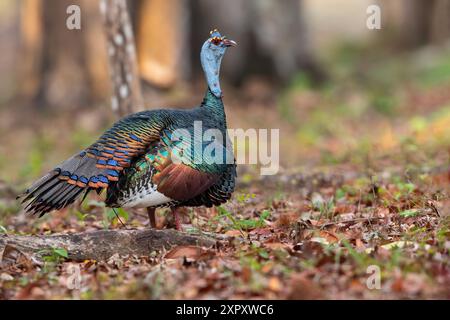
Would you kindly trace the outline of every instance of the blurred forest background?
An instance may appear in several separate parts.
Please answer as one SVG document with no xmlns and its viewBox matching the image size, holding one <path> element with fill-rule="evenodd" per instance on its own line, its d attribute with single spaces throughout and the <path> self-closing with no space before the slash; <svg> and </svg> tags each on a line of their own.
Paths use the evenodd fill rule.
<svg viewBox="0 0 450 320">
<path fill-rule="evenodd" d="M 224 60 L 222 72 L 230 128 L 281 128 L 281 163 L 285 167 L 338 162 L 342 159 L 365 161 L 373 146 L 383 148 L 376 150 L 390 152 L 404 145 L 404 131 L 417 133 L 420 140 L 430 140 L 428 124 L 438 119 L 428 116 L 439 113 L 439 122 L 446 114 L 449 101 L 450 62 L 449 58 L 450 4 L 447 0 L 376 1 L 382 8 L 382 30 L 369 30 L 366 26 L 366 9 L 373 1 L 250 0 L 212 1 L 138 0 L 127 2 L 136 44 L 138 69 L 144 102 L 134 106 L 133 111 L 167 106 L 182 107 L 195 105 L 200 101 L 205 87 L 199 61 L 199 50 L 210 29 L 216 27 L 239 43 L 239 47 L 230 51 Z M 108 49 L 98 1 L 2 0 L 0 6 L 0 122 L 0 177 L 9 181 L 37 176 L 52 163 L 56 163 L 87 144 L 114 120 L 109 108 L 112 88 L 108 69 Z M 75 3 L 81 7 L 81 30 L 66 29 L 67 7 Z M 448 130 L 444 124 L 438 130 Z"/>
<path fill-rule="evenodd" d="M 0 299 L 53 298 L 111 299 L 134 298 L 239 298 L 305 299 L 328 298 L 450 298 L 450 196 L 450 0 L 143 0 L 127 1 L 127 10 L 117 12 L 95 0 L 0 0 L 0 239 L 19 234 L 44 234 L 50 232 L 79 232 L 122 227 L 114 213 L 93 194 L 82 203 L 37 219 L 28 219 L 15 197 L 33 180 L 92 142 L 122 114 L 143 109 L 197 106 L 206 88 L 199 60 L 199 49 L 213 27 L 240 44 L 228 51 L 222 64 L 222 84 L 229 128 L 280 128 L 280 172 L 277 176 L 261 177 L 257 165 L 239 165 L 238 188 L 229 202 L 218 208 L 188 210 L 190 229 L 235 238 L 219 249 L 185 246 L 143 257 L 113 257 L 107 261 L 69 261 L 66 248 L 53 248 L 42 265 L 16 249 L 3 252 L 0 258 Z M 118 211 L 121 218 L 132 228 L 148 226 L 146 213 Z M 81 8 L 81 30 L 66 29 L 67 8 L 74 3 Z M 368 30 L 366 9 L 373 3 L 381 7 L 381 30 Z M 381 266 L 382 289 L 367 289 L 367 266 Z M 82 270 L 81 290 L 68 290 L 67 269 L 74 264 Z M 121 68 L 111 56 L 124 58 L 126 70 L 111 79 L 109 70 Z M 121 81 L 130 81 L 131 98 L 119 100 Z M 168 210 L 161 209 L 156 217 L 161 228 L 169 224 Z M 119 29 L 125 37 L 128 55 L 113 45 L 125 40 L 116 36 Z M 105 0 L 109 4 L 126 2 L 122 0 Z M 246 149 L 246 143 L 235 146 Z"/>
</svg>

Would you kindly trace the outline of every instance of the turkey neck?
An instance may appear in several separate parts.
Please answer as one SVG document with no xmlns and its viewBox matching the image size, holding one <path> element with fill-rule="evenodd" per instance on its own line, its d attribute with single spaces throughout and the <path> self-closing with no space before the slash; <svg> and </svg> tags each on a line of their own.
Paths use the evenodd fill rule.
<svg viewBox="0 0 450 320">
<path fill-rule="evenodd" d="M 221 62 L 227 48 L 221 48 L 214 46 L 208 41 L 206 41 L 201 50 L 200 55 L 201 64 L 205 75 L 205 79 L 208 87 L 201 105 L 203 110 L 205 110 L 205 117 L 206 117 L 214 121 L 215 126 L 223 131 L 226 129 L 226 121 L 223 103 L 222 100 L 222 92 L 220 84 L 220 72 Z"/>
<path fill-rule="evenodd" d="M 224 105 L 221 97 L 218 97 L 212 93 L 209 87 L 207 89 L 201 105 L 201 108 L 207 111 L 206 116 L 212 118 L 216 122 L 218 129 L 224 130 L 227 128 L 226 117 L 224 109 Z"/>
</svg>

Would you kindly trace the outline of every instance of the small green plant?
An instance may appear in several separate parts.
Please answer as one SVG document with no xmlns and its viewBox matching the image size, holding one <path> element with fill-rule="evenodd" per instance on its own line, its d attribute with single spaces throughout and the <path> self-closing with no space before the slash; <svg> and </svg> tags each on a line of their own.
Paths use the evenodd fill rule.
<svg viewBox="0 0 450 320">
<path fill-rule="evenodd" d="M 395 193 L 394 196 L 396 200 L 398 200 L 403 196 L 407 196 L 411 194 L 416 188 L 416 185 L 408 181 L 404 181 L 402 180 L 398 177 L 394 178 L 394 183 L 398 189 L 398 192 Z"/>
<path fill-rule="evenodd" d="M 217 219 L 223 219 L 225 216 L 232 223 L 227 226 L 233 229 L 242 231 L 245 230 L 245 231 L 263 227 L 266 225 L 265 221 L 270 215 L 270 211 L 266 210 L 263 210 L 260 216 L 256 219 L 241 219 L 234 217 L 229 211 L 222 207 L 218 207 L 218 213 Z"/>
<path fill-rule="evenodd" d="M 346 239 L 342 239 L 341 242 L 347 250 L 348 253 L 351 258 L 355 261 L 358 266 L 359 267 L 364 269 L 365 270 L 368 265 L 374 264 L 371 257 L 364 253 L 356 251 L 353 247 Z"/>
<path fill-rule="evenodd" d="M 410 217 L 414 217 L 418 215 L 420 212 L 420 210 L 418 209 L 409 209 L 400 212 L 399 215 L 406 218 Z"/>
<path fill-rule="evenodd" d="M 337 190 L 336 188 L 335 194 L 336 200 L 340 200 L 345 198 L 347 194 L 347 192 L 342 188 L 338 188 Z"/>
<path fill-rule="evenodd" d="M 45 263 L 52 263 L 56 264 L 61 262 L 69 258 L 67 250 L 63 248 L 52 248 L 50 249 L 45 249 L 38 252 L 42 257 Z"/>
<path fill-rule="evenodd" d="M 102 222 L 104 228 L 106 229 L 108 228 L 110 224 L 112 224 L 120 222 L 119 219 L 120 217 L 122 222 L 128 221 L 129 217 L 129 216 L 128 212 L 121 208 L 107 209 L 105 208 L 104 216 L 104 220 Z"/>
<path fill-rule="evenodd" d="M 244 203 L 248 202 L 250 199 L 254 199 L 256 196 L 256 195 L 252 193 L 252 194 L 243 193 L 236 195 L 236 201 L 241 204 Z"/>
<path fill-rule="evenodd" d="M 323 216 L 327 219 L 331 219 L 334 213 L 335 204 L 334 201 L 334 196 L 327 200 L 325 200 L 320 196 L 317 197 L 313 197 L 312 201 L 311 199 L 312 208 L 320 212 L 319 219 L 320 220 Z"/>
<path fill-rule="evenodd" d="M 78 210 L 76 210 L 75 212 L 76 218 L 77 216 L 78 221 L 83 222 L 89 217 L 93 215 L 87 214 L 89 213 L 84 213 Z"/>
<path fill-rule="evenodd" d="M 0 233 L 7 234 L 8 233 L 6 228 L 2 225 L 0 225 Z"/>
<path fill-rule="evenodd" d="M 241 252 L 239 253 L 241 265 L 246 266 L 255 271 L 259 271 L 261 268 L 270 257 L 269 252 L 265 249 L 260 247 L 253 244 L 250 245 L 250 249 L 249 251 Z"/>
</svg>

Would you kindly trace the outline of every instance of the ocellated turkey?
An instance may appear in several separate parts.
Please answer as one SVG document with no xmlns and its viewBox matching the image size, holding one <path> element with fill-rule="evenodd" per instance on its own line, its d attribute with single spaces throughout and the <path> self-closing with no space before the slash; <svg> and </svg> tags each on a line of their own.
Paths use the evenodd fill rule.
<svg viewBox="0 0 450 320">
<path fill-rule="evenodd" d="M 200 57 L 208 86 L 202 103 L 195 108 L 182 110 L 167 109 L 151 110 L 132 114 L 118 121 L 92 145 L 63 162 L 31 185 L 21 197 L 26 205 L 25 209 L 28 213 L 41 216 L 53 210 L 58 210 L 71 204 L 82 195 L 94 190 L 98 193 L 107 188 L 105 204 L 110 207 L 137 208 L 147 208 L 151 226 L 155 227 L 155 208 L 160 207 L 171 207 L 174 214 L 177 228 L 180 226 L 176 209 L 183 206 L 217 206 L 229 200 L 235 188 L 236 167 L 232 151 L 232 146 L 227 134 L 227 126 L 219 78 L 221 61 L 228 47 L 235 46 L 235 42 L 224 37 L 215 29 L 202 46 Z M 205 155 L 205 151 L 211 143 L 202 141 L 203 134 L 212 129 L 220 133 L 212 139 L 214 147 L 212 153 Z M 191 139 L 178 135 L 180 130 L 189 134 Z M 219 159 L 225 161 L 210 161 Z"/>
</svg>

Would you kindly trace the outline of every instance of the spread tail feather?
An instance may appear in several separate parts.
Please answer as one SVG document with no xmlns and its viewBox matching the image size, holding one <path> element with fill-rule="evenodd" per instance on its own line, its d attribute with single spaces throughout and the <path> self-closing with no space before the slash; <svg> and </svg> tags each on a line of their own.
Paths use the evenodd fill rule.
<svg viewBox="0 0 450 320">
<path fill-rule="evenodd" d="M 154 113 L 142 112 L 127 117 L 119 121 L 102 135 L 96 142 L 80 153 L 75 155 L 62 163 L 43 177 L 34 182 L 30 188 L 18 198 L 23 198 L 22 202 L 27 204 L 25 209 L 28 213 L 42 215 L 55 209 L 60 209 L 74 202 L 84 191 L 88 192 L 94 190 L 99 193 L 111 183 L 118 181 L 122 170 L 129 167 L 134 158 L 143 154 L 151 141 L 159 140 L 159 132 L 162 116 Z"/>
<path fill-rule="evenodd" d="M 71 204 L 85 191 L 84 199 L 89 191 L 96 189 L 99 193 L 105 187 L 107 187 L 109 182 L 107 178 L 106 169 L 99 169 L 96 165 L 96 159 L 88 156 L 86 152 L 82 152 L 61 163 L 59 166 L 34 182 L 23 194 L 18 196 L 25 205 L 25 211 L 32 215 L 39 215 L 39 217 L 53 210 L 59 210 Z"/>
</svg>

